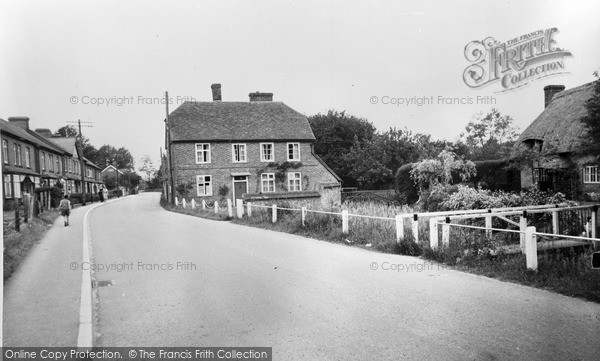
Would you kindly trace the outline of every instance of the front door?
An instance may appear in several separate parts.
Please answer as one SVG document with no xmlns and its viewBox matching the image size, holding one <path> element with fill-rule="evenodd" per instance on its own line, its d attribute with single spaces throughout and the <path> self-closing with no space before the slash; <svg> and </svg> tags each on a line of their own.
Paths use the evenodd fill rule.
<svg viewBox="0 0 600 361">
<path fill-rule="evenodd" d="M 248 192 L 248 181 L 247 176 L 234 176 L 234 182 L 233 180 L 234 186 L 233 199 L 235 203 L 236 198 L 237 199 L 241 199 L 242 195 L 243 194 Z"/>
</svg>

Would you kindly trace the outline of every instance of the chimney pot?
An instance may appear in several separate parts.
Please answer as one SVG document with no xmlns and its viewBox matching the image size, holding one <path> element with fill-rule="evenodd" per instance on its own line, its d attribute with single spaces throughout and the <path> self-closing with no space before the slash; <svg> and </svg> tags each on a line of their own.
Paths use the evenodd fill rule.
<svg viewBox="0 0 600 361">
<path fill-rule="evenodd" d="M 249 98 L 250 102 L 262 102 L 260 101 L 271 102 L 273 99 L 273 93 L 262 93 L 258 91 L 254 93 L 249 93 Z"/>
<path fill-rule="evenodd" d="M 547 108 L 555 94 L 559 93 L 565 89 L 565 85 L 548 85 L 543 88 L 544 90 L 545 104 L 545 108 Z"/>
<path fill-rule="evenodd" d="M 211 87 L 212 91 L 213 101 L 220 101 L 222 100 L 221 89 L 221 84 L 212 84 Z"/>
<path fill-rule="evenodd" d="M 29 130 L 29 118 L 27 117 L 9 117 L 8 120 L 11 123 L 25 130 Z"/>
</svg>

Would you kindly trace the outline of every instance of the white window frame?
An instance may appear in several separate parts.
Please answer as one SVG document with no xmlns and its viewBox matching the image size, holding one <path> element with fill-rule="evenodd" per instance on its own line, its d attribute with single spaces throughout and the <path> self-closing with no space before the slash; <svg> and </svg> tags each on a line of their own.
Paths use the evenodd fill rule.
<svg viewBox="0 0 600 361">
<path fill-rule="evenodd" d="M 196 164 L 206 164 L 211 163 L 211 144 L 209 143 L 196 143 L 195 146 Z M 200 156 L 200 154 L 206 154 L 206 157 L 202 157 L 202 160 Z M 198 148 L 201 147 L 201 149 Z"/>
<path fill-rule="evenodd" d="M 30 147 L 26 147 L 25 150 L 25 165 L 27 168 L 31 168 Z"/>
<path fill-rule="evenodd" d="M 596 184 L 600 183 L 600 178 L 599 167 L 597 166 L 586 166 L 584 167 L 583 168 L 583 183 L 590 184 Z"/>
<path fill-rule="evenodd" d="M 261 192 L 264 193 L 271 193 L 275 192 L 276 188 L 275 181 L 275 173 L 262 173 L 261 176 Z M 269 189 L 272 183 L 272 190 L 269 190 Z M 266 189 L 265 187 L 266 184 Z"/>
<path fill-rule="evenodd" d="M 46 159 L 45 154 L 46 153 L 42 152 L 40 154 L 41 161 L 40 161 L 43 172 L 44 171 L 46 170 Z"/>
<path fill-rule="evenodd" d="M 288 191 L 293 192 L 302 190 L 302 180 L 301 182 L 302 177 L 300 172 L 289 172 L 291 173 L 287 173 L 288 185 Z"/>
<path fill-rule="evenodd" d="M 232 144 L 232 162 L 235 163 L 246 163 L 247 161 L 247 148 L 245 143 L 236 143 Z M 236 146 L 237 148 L 237 153 L 236 150 Z"/>
<path fill-rule="evenodd" d="M 263 162 L 273 162 L 275 158 L 274 152 L 275 146 L 274 148 L 274 143 L 260 143 L 260 161 Z M 270 155 L 270 159 L 266 159 L 264 149 L 268 146 L 270 146 L 271 153 Z"/>
<path fill-rule="evenodd" d="M 12 195 L 12 186 L 11 175 L 5 174 L 7 175 L 4 175 L 3 183 L 4 185 L 4 198 L 13 198 Z"/>
<path fill-rule="evenodd" d="M 22 161 L 22 148 L 20 144 L 17 144 L 16 152 L 17 164 L 21 167 L 23 162 Z"/>
<path fill-rule="evenodd" d="M 201 197 L 208 196 L 212 196 L 213 194 L 213 184 L 212 175 L 197 175 L 196 178 L 197 196 Z M 201 194 L 200 189 L 200 185 L 201 181 L 203 185 L 203 191 Z"/>
<path fill-rule="evenodd" d="M 5 164 L 9 164 L 9 156 L 8 141 L 4 139 L 2 140 L 3 146 L 3 161 Z"/>
<path fill-rule="evenodd" d="M 56 158 L 55 170 L 58 174 L 59 173 L 61 172 L 60 168 L 62 167 L 60 167 L 61 161 L 60 163 L 60 158 L 58 155 Z"/>
<path fill-rule="evenodd" d="M 51 154 L 49 154 L 48 157 L 48 169 L 50 172 L 54 172 L 54 156 Z"/>
<path fill-rule="evenodd" d="M 286 156 L 288 161 L 300 161 L 301 157 L 300 150 L 300 143 L 294 142 L 296 143 L 287 143 L 287 145 L 286 150 L 287 148 Z M 297 150 L 298 150 L 297 154 L 297 158 L 294 158 L 293 155 L 294 155 L 293 148 L 295 146 L 297 146 Z M 292 155 L 290 158 L 290 147 L 292 147 Z"/>
</svg>

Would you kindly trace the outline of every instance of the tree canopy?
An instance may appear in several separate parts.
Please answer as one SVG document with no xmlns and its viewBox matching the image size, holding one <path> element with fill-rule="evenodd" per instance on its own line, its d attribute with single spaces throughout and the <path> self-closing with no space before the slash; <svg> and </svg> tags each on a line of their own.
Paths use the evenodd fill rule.
<svg viewBox="0 0 600 361">
<path fill-rule="evenodd" d="M 514 125 L 512 117 L 506 115 L 502 115 L 499 110 L 493 108 L 486 114 L 480 112 L 475 115 L 465 128 L 465 132 L 461 133 L 459 142 L 463 142 L 467 148 L 469 158 L 476 160 L 486 160 L 501 159 L 508 156 L 511 148 L 518 136 L 518 130 Z"/>
<path fill-rule="evenodd" d="M 587 115 L 582 120 L 586 126 L 588 131 L 584 144 L 585 144 L 585 151 L 600 157 L 600 83 L 600 71 L 595 71 L 594 74 L 597 79 L 594 83 L 594 93 L 592 97 L 588 99 L 586 103 Z"/>
</svg>

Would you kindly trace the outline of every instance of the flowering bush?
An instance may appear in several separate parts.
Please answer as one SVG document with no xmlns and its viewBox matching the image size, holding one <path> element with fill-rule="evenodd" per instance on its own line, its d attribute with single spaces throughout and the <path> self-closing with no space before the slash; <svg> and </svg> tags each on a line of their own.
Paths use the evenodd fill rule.
<svg viewBox="0 0 600 361">
<path fill-rule="evenodd" d="M 446 196 L 444 201 L 440 203 L 442 209 L 447 210 L 483 209 L 513 207 L 562 203 L 566 202 L 565 195 L 561 193 L 551 194 L 537 190 L 522 191 L 519 193 L 515 193 L 500 191 L 492 191 L 479 188 L 478 189 L 462 185 L 457 185 L 456 190 Z M 437 193 L 444 192 L 440 189 Z"/>
</svg>

